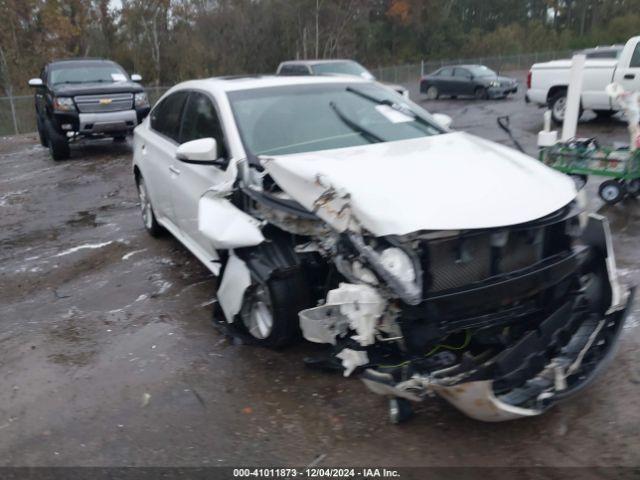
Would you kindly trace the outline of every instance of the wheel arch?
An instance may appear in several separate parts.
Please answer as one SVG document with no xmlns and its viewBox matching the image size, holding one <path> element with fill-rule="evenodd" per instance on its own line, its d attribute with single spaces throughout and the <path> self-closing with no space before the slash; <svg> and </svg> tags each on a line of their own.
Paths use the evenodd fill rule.
<svg viewBox="0 0 640 480">
<path fill-rule="evenodd" d="M 133 168 L 133 172 L 136 185 L 139 185 L 140 179 L 142 176 L 142 174 L 140 169 L 137 164 L 136 166 L 134 163 Z"/>
<path fill-rule="evenodd" d="M 548 104 L 559 92 L 566 91 L 568 90 L 568 86 L 564 85 L 555 85 L 550 88 L 547 94 L 546 100 Z"/>
</svg>

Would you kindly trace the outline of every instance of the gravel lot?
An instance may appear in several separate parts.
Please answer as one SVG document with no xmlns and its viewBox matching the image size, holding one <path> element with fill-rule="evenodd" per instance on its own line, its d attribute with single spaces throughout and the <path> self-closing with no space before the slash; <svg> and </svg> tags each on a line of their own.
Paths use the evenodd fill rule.
<svg viewBox="0 0 640 480">
<path fill-rule="evenodd" d="M 437 398 L 417 406 L 417 416 L 408 423 L 395 427 L 387 421 L 387 401 L 368 392 L 358 380 L 306 370 L 301 359 L 316 348 L 308 343 L 280 352 L 233 344 L 216 332 L 209 321 L 217 282 L 193 256 L 170 236 L 157 240 L 146 235 L 141 224 L 130 165 L 131 146 L 107 141 L 74 146 L 71 160 L 55 164 L 33 135 L 0 138 L 0 433 L 0 465 L 184 466 L 309 464 L 323 454 L 320 465 L 500 465 L 517 466 L 640 465 L 640 393 L 640 313 L 637 305 L 627 323 L 615 363 L 586 392 L 540 417 L 500 424 L 483 424 L 467 418 Z M 509 114 L 516 135 L 530 153 L 535 154 L 535 135 L 541 127 L 542 111 L 524 103 L 522 95 L 499 101 L 452 100 L 422 101 L 412 85 L 413 97 L 431 111 L 451 114 L 456 128 L 508 144 L 507 136 L 495 125 L 497 115 Z M 605 209 L 595 194 L 598 182 L 592 178 L 588 186 L 592 210 L 598 210 L 612 221 L 620 272 L 625 283 L 640 283 L 640 210 L 633 200 Z M 621 120 L 595 121 L 586 113 L 578 133 L 608 143 L 626 138 L 625 124 Z"/>
</svg>

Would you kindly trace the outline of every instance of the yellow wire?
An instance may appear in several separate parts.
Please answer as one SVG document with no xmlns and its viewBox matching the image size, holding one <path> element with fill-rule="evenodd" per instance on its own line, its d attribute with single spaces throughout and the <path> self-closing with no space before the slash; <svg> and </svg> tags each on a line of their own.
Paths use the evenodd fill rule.
<svg viewBox="0 0 640 480">
<path fill-rule="evenodd" d="M 465 332 L 465 339 L 462 345 L 458 346 L 453 346 L 440 344 L 435 346 L 432 350 L 425 354 L 425 357 L 428 357 L 436 352 L 439 348 L 445 348 L 451 350 L 460 350 L 466 348 L 470 342 L 471 334 L 468 328 Z M 411 359 L 396 365 L 378 365 L 378 367 L 385 368 L 398 368 L 412 363 Z"/>
</svg>

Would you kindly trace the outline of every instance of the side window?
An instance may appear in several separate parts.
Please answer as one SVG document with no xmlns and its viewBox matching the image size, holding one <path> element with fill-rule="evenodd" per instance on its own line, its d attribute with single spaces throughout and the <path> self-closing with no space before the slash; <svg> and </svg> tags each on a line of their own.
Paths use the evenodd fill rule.
<svg viewBox="0 0 640 480">
<path fill-rule="evenodd" d="M 221 124 L 215 108 L 210 98 L 204 94 L 197 92 L 192 92 L 189 96 L 183 117 L 180 143 L 184 143 L 190 141 L 202 138 L 207 138 L 211 137 L 216 139 L 219 151 L 222 157 L 226 157 L 224 137 Z"/>
<path fill-rule="evenodd" d="M 470 74 L 468 70 L 461 68 L 456 68 L 454 72 L 454 76 L 460 79 L 469 79 L 471 75 Z"/>
<path fill-rule="evenodd" d="M 632 57 L 630 63 L 630 67 L 635 68 L 636 68 L 640 67 L 640 41 L 636 46 L 632 55 Z"/>
<path fill-rule="evenodd" d="M 444 77 L 451 77 L 453 74 L 453 69 L 451 68 L 444 68 L 442 69 L 441 69 L 439 74 L 437 75 Z"/>
<path fill-rule="evenodd" d="M 179 139 L 181 117 L 185 101 L 187 97 L 187 92 L 181 91 L 172 94 L 161 101 L 151 112 L 150 121 L 151 128 L 157 132 L 177 142 Z"/>
<path fill-rule="evenodd" d="M 288 64 L 283 66 L 280 70 L 280 75 L 309 75 L 310 73 L 307 66 L 305 65 Z"/>
</svg>

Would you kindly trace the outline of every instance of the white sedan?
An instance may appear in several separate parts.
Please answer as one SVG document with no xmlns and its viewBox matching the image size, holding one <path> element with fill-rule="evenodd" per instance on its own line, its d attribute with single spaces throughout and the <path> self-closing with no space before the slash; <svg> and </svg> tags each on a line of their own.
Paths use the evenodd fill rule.
<svg viewBox="0 0 640 480">
<path fill-rule="evenodd" d="M 215 274 L 220 276 L 217 319 L 233 333 L 262 346 L 282 346 L 300 337 L 328 345 L 326 356 L 313 362 L 320 367 L 341 369 L 345 376 L 359 374 L 371 390 L 390 397 L 390 413 L 395 422 L 409 417 L 409 401 L 421 400 L 434 390 L 471 417 L 492 422 L 537 414 L 588 383 L 612 355 L 631 297 L 618 286 L 606 219 L 588 214 L 572 180 L 519 152 L 462 132 L 450 132 L 443 117 L 432 116 L 408 99 L 374 82 L 343 77 L 241 77 L 190 81 L 175 86 L 162 97 L 134 134 L 134 170 L 145 228 L 154 236 L 166 228 Z"/>
</svg>

